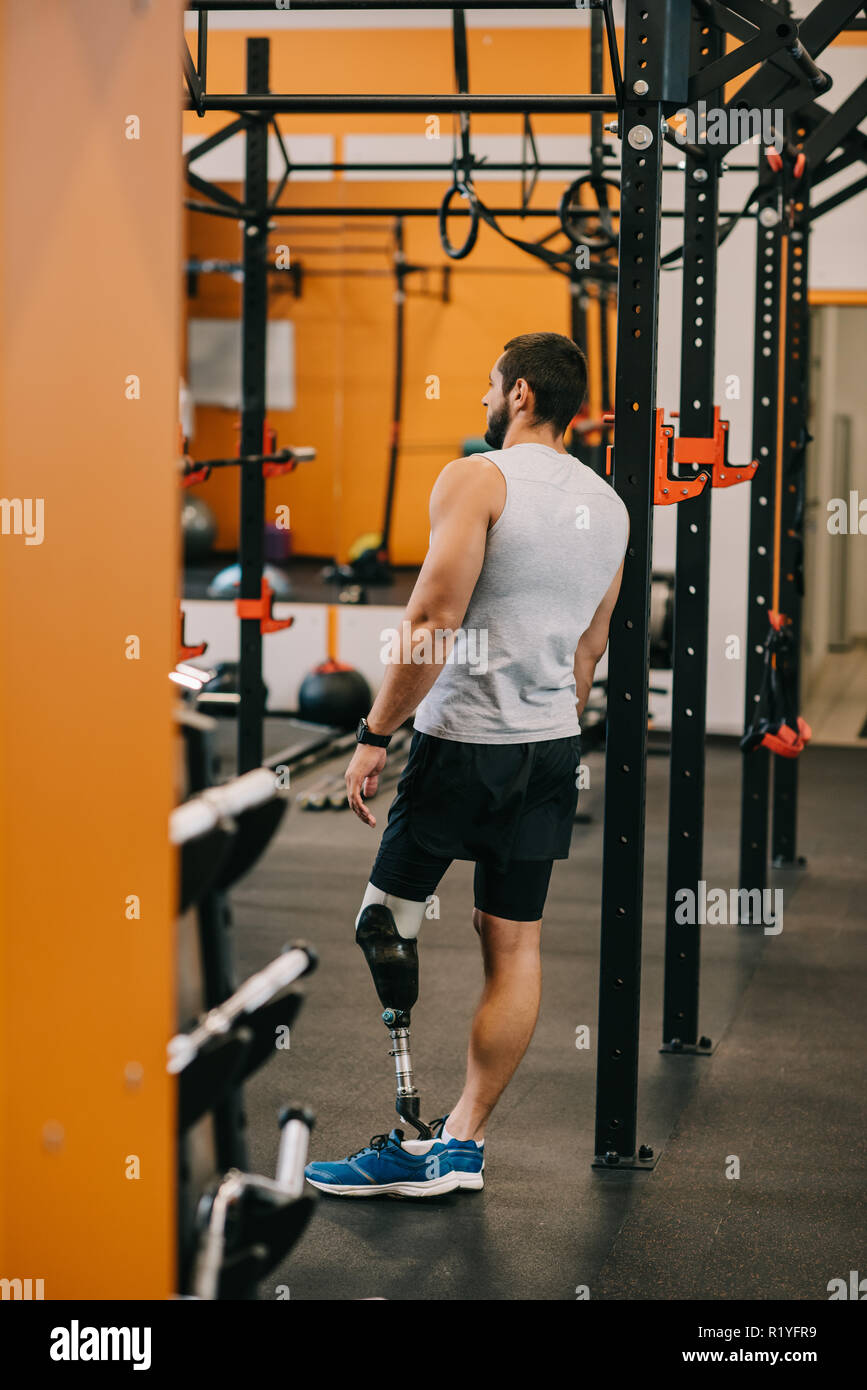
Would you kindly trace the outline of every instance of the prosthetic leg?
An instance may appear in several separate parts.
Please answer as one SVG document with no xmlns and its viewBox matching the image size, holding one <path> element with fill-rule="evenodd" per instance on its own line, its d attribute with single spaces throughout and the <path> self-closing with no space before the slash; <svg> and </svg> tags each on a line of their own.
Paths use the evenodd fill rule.
<svg viewBox="0 0 867 1390">
<path fill-rule="evenodd" d="M 418 997 L 418 955 L 416 939 L 400 936 L 392 911 L 384 904 L 372 903 L 363 907 L 356 925 L 356 938 L 364 953 L 383 1009 L 382 1019 L 389 1031 L 393 1046 L 390 1055 L 395 1058 L 396 1081 L 396 1112 L 416 1130 L 420 1139 L 427 1140 L 433 1137 L 431 1131 L 419 1118 L 420 1098 L 413 1081 L 410 1047 L 410 1012 Z"/>
</svg>

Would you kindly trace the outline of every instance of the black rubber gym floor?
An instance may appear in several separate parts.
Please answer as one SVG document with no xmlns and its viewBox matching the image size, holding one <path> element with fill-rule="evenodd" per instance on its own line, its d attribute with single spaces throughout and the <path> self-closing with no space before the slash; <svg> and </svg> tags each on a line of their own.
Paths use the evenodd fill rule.
<svg viewBox="0 0 867 1390">
<path fill-rule="evenodd" d="M 486 1190 L 415 1202 L 322 1198 L 308 1230 L 288 1260 L 259 1287 L 265 1300 L 287 1285 L 292 1299 L 572 1300 L 583 1285 L 594 1299 L 827 1299 L 828 1281 L 867 1267 L 864 1250 L 865 1007 L 867 873 L 864 866 L 863 804 L 867 751 L 818 747 L 801 760 L 799 848 L 809 865 L 772 876 L 785 893 L 784 931 L 766 937 L 758 926 L 703 928 L 701 1027 L 717 1046 L 709 1058 L 659 1054 L 667 819 L 667 760 L 649 759 L 638 1140 L 661 1155 L 653 1172 L 592 1170 L 601 846 L 602 759 L 589 760 L 594 787 L 581 795 L 593 821 L 575 827 L 571 859 L 555 867 L 543 932 L 544 982 L 541 1018 L 531 1046 L 488 1131 Z M 268 962 L 288 939 L 307 939 L 321 956 L 287 1052 L 280 1052 L 246 1088 L 252 1168 L 273 1174 L 277 1147 L 276 1111 L 290 1099 L 309 1103 L 318 1115 L 310 1157 L 340 1158 L 397 1123 L 388 1035 L 352 928 L 378 838 L 347 812 L 302 813 L 293 806 L 268 854 L 233 895 L 239 978 Z M 460 1091 L 468 1023 L 482 983 L 478 944 L 470 923 L 472 866 L 455 863 L 441 886 L 442 919 L 424 924 L 421 948 L 421 996 L 413 1015 L 413 1056 L 426 1119 L 446 1112 Z M 740 755 L 734 743 L 708 747 L 705 877 L 711 887 L 737 887 Z M 595 1045 L 578 1051 L 575 1028 L 587 1024 Z M 376 809 L 384 824 L 387 798 Z"/>
</svg>

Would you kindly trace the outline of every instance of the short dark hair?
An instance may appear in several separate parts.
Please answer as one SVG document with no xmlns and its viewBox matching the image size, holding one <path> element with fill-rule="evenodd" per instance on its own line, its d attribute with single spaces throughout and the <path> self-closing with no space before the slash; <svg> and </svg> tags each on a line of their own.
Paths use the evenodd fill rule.
<svg viewBox="0 0 867 1390">
<path fill-rule="evenodd" d="M 571 338 L 552 332 L 537 332 L 516 336 L 506 343 L 500 364 L 503 394 L 507 397 L 519 378 L 524 378 L 533 391 L 535 400 L 534 424 L 552 424 L 563 434 L 583 403 L 587 382 L 587 365 L 584 353 Z"/>
</svg>

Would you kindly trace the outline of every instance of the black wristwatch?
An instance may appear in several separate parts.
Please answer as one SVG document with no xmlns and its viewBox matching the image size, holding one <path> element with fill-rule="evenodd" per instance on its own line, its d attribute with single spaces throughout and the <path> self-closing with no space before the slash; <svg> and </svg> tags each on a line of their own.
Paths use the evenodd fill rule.
<svg viewBox="0 0 867 1390">
<path fill-rule="evenodd" d="M 362 717 L 359 722 L 356 733 L 357 743 L 363 743 L 382 748 L 388 748 L 392 735 L 379 735 L 372 732 L 369 728 L 366 717 Z"/>
</svg>

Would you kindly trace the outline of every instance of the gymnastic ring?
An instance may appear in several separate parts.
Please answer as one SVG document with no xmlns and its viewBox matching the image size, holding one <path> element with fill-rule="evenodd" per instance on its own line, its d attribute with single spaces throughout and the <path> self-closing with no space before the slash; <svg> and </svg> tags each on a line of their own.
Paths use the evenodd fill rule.
<svg viewBox="0 0 867 1390">
<path fill-rule="evenodd" d="M 440 205 L 438 213 L 438 229 L 442 248 L 450 259 L 459 260 L 467 257 L 474 247 L 478 236 L 480 217 L 479 204 L 471 184 L 456 180 L 446 193 Z M 468 200 L 470 205 L 470 226 L 465 242 L 459 247 L 453 246 L 450 242 L 447 231 L 447 217 L 455 194 L 459 194 Z"/>
<path fill-rule="evenodd" d="M 617 180 L 596 175 L 588 174 L 578 178 L 566 189 L 561 199 L 558 212 L 563 230 L 574 246 L 585 246 L 592 250 L 603 250 L 617 245 L 618 238 L 613 229 L 612 216 L 612 209 L 600 204 L 597 196 L 597 209 L 602 233 L 594 236 L 579 233 L 570 221 L 569 212 L 581 186 L 589 182 L 592 186 L 600 182 L 620 190 L 620 185 Z M 587 208 L 588 213 L 592 213 L 595 209 Z"/>
</svg>

